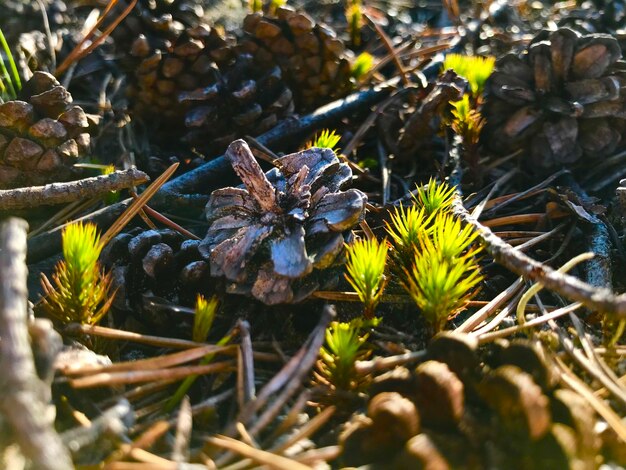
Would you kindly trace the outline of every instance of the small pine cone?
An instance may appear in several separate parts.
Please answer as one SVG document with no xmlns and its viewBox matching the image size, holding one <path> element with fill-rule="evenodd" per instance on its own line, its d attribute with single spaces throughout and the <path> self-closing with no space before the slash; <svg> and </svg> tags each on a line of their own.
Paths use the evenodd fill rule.
<svg viewBox="0 0 626 470">
<path fill-rule="evenodd" d="M 166 49 L 152 49 L 144 35 L 138 38 L 131 53 L 139 62 L 133 73 L 128 93 L 133 114 L 153 122 L 159 121 L 165 132 L 164 138 L 174 135 L 181 135 L 184 129 L 183 121 L 187 106 L 187 102 L 179 102 L 178 94 L 208 87 L 218 82 L 220 75 L 218 64 L 228 61 L 232 52 L 228 47 L 228 40 L 214 29 L 204 25 L 200 25 L 193 28 L 188 28 L 174 45 Z"/>
<path fill-rule="evenodd" d="M 79 106 L 72 106 L 72 96 L 51 74 L 36 71 L 32 78 L 25 83 L 16 100 L 8 101 L 0 105 L 0 188 L 11 188 L 32 185 L 38 185 L 70 179 L 74 173 L 72 167 L 79 157 L 89 155 L 90 145 L 89 124 L 87 116 Z"/>
<path fill-rule="evenodd" d="M 575 162 L 583 156 L 593 160 L 610 155 L 622 142 L 626 123 L 626 95 L 622 90 L 626 83 L 626 62 L 620 60 L 622 53 L 615 37 L 601 34 L 581 35 L 567 27 L 551 32 L 541 32 L 531 43 L 527 50 L 519 55 L 509 54 L 499 59 L 486 87 L 487 96 L 484 114 L 487 121 L 482 137 L 485 144 L 498 153 L 508 153 L 524 147 L 528 152 L 528 167 L 534 171 L 549 170 L 557 166 Z"/>
<path fill-rule="evenodd" d="M 245 18 L 243 27 L 247 35 L 239 44 L 239 49 L 252 55 L 257 63 L 265 69 L 277 64 L 282 70 L 286 81 L 295 93 L 296 104 L 306 109 L 311 109 L 321 104 L 346 95 L 351 90 L 350 73 L 350 64 L 342 42 L 330 28 L 317 22 L 304 13 L 297 12 L 289 8 L 277 8 L 276 17 L 265 16 L 259 13 L 250 14 Z"/>
<path fill-rule="evenodd" d="M 220 153 L 235 139 L 249 133 L 255 135 L 262 133 L 276 125 L 279 120 L 291 114 L 294 109 L 291 90 L 283 82 L 280 68 L 276 66 L 269 70 L 264 71 L 254 64 L 252 57 L 247 54 L 241 54 L 233 64 L 223 68 L 224 71 L 219 81 L 210 86 L 179 94 L 179 102 L 189 108 L 185 116 L 185 124 L 189 130 L 183 138 L 187 143 L 204 151 Z"/>
<path fill-rule="evenodd" d="M 122 64 L 129 71 L 133 69 L 137 62 L 136 58 L 150 55 L 156 50 L 165 51 L 172 47 L 183 33 L 189 28 L 193 27 L 202 22 L 204 12 L 201 0 L 138 0 L 134 8 L 128 15 L 111 33 Z M 114 10 L 108 17 L 116 19 L 129 5 L 131 0 L 121 0 L 116 5 Z"/>
<path fill-rule="evenodd" d="M 144 312 L 143 295 L 156 296 L 177 303 L 192 303 L 197 293 L 203 292 L 209 283 L 209 266 L 198 253 L 199 240 L 187 240 L 179 233 L 168 229 L 158 230 L 148 230 L 136 229 L 130 232 L 117 235 L 103 250 L 101 260 L 106 269 L 112 273 L 113 287 L 117 293 L 112 307 L 122 311 L 138 310 Z"/>
<path fill-rule="evenodd" d="M 229 292 L 249 294 L 267 304 L 291 303 L 303 299 L 316 288 L 314 274 L 335 264 L 343 252 L 344 243 L 352 228 L 363 218 L 367 197 L 357 189 L 340 190 L 350 181 L 352 174 L 348 165 L 341 162 L 330 149 L 314 148 L 282 157 L 275 161 L 276 168 L 264 174 L 244 141 L 238 139 L 229 146 L 226 156 L 245 185 L 245 189 L 230 187 L 213 191 L 206 209 L 210 227 L 199 248 L 202 255 L 210 264 L 212 276 L 224 276 L 229 282 Z"/>
</svg>

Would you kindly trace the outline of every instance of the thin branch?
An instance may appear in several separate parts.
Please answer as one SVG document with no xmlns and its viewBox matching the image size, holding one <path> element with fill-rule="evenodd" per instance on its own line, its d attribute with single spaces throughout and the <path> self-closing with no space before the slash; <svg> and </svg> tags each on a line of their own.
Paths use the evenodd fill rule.
<svg viewBox="0 0 626 470">
<path fill-rule="evenodd" d="M 112 191 L 116 191 L 144 183 L 149 180 L 148 175 L 134 167 L 128 170 L 118 171 L 107 175 L 103 175 L 62 183 L 54 183 L 42 186 L 27 187 L 7 190 L 0 190 L 0 210 L 11 210 L 31 208 L 43 205 L 52 205 L 73 202 L 78 199 L 93 198 L 105 195 Z"/>
<path fill-rule="evenodd" d="M 505 242 L 477 220 L 464 208 L 459 197 L 454 197 L 453 212 L 465 222 L 472 225 L 477 231 L 487 250 L 497 263 L 528 280 L 539 282 L 546 288 L 555 292 L 571 301 L 576 301 L 580 302 L 590 309 L 614 316 L 618 318 L 626 318 L 626 294 L 617 295 L 609 289 L 590 285 L 571 275 L 560 273 L 548 266 L 531 258 Z"/>
<path fill-rule="evenodd" d="M 0 338 L 0 388 L 2 392 L 0 399 L 0 411 L 13 430 L 14 437 L 26 457 L 32 461 L 34 468 L 45 470 L 61 470 L 74 468 L 68 452 L 54 428 L 43 396 L 44 384 L 37 376 L 29 336 L 27 322 L 27 290 L 26 241 L 27 223 L 21 219 L 10 218 L 0 224 Z"/>
</svg>

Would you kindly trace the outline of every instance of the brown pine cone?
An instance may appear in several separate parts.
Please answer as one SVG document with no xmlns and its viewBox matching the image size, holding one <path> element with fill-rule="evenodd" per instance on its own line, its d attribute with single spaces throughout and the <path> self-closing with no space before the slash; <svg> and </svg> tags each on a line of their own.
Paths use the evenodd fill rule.
<svg viewBox="0 0 626 470">
<path fill-rule="evenodd" d="M 281 119 L 293 113 L 294 107 L 291 90 L 284 84 L 280 68 L 276 66 L 268 70 L 262 70 L 256 65 L 249 54 L 241 54 L 233 64 L 223 68 L 223 72 L 218 81 L 210 86 L 179 94 L 178 99 L 188 110 L 185 116 L 185 124 L 188 130 L 183 140 L 205 152 L 222 153 L 230 142 L 249 133 L 257 135 L 270 129 Z"/>
<path fill-rule="evenodd" d="M 227 47 L 227 40 L 214 29 L 204 25 L 187 29 L 174 45 L 166 49 L 152 49 L 147 39 L 143 35 L 136 40 L 131 55 L 140 60 L 133 73 L 128 92 L 132 112 L 153 124 L 156 121 L 163 126 L 166 136 L 180 135 L 184 128 L 183 121 L 187 103 L 181 103 L 178 98 L 179 93 L 186 92 L 210 86 L 217 82 L 220 75 L 217 64 L 227 62 L 231 52 Z"/>
<path fill-rule="evenodd" d="M 213 191 L 206 209 L 210 227 L 198 250 L 210 264 L 212 276 L 226 278 L 228 292 L 248 294 L 268 305 L 297 302 L 311 294 L 318 286 L 319 273 L 337 263 L 341 258 L 345 241 L 350 237 L 351 229 L 363 218 L 367 196 L 357 189 L 341 190 L 350 181 L 352 173 L 348 165 L 340 161 L 331 149 L 314 148 L 285 156 L 275 160 L 276 168 L 265 174 L 244 141 L 238 139 L 229 146 L 226 156 L 246 188 L 229 187 Z"/>
<path fill-rule="evenodd" d="M 531 43 L 527 50 L 519 55 L 509 54 L 498 60 L 494 72 L 487 83 L 485 113 L 487 121 L 482 138 L 484 143 L 497 153 L 508 153 L 521 148 L 527 150 L 527 166 L 534 171 L 548 170 L 561 165 L 575 162 L 584 156 L 591 160 L 608 156 L 621 144 L 626 126 L 626 95 L 622 90 L 626 82 L 626 62 L 620 60 L 622 54 L 617 40 L 612 36 L 600 34 L 582 35 L 566 27 L 551 32 L 541 32 Z"/>
<path fill-rule="evenodd" d="M 377 121 L 380 136 L 388 150 L 401 162 L 413 162 L 416 158 L 423 162 L 432 162 L 432 156 L 437 144 L 437 134 L 449 103 L 461 99 L 467 86 L 467 81 L 449 69 L 425 88 L 411 90 L 402 101 L 398 100 L 387 108 L 379 117 Z"/>
<path fill-rule="evenodd" d="M 11 188 L 32 185 L 38 185 L 70 179 L 74 172 L 72 166 L 78 158 L 89 155 L 90 145 L 89 124 L 86 114 L 79 106 L 72 106 L 72 96 L 51 74 L 36 71 L 32 78 L 25 83 L 16 100 L 8 101 L 0 105 L 0 188 Z"/>
<path fill-rule="evenodd" d="M 112 287 L 117 292 L 112 306 L 119 311 L 146 313 L 150 311 L 149 299 L 157 297 L 178 304 L 193 304 L 197 293 L 205 293 L 209 285 L 209 266 L 201 257 L 198 251 L 199 241 L 187 240 L 180 234 L 169 229 L 157 230 L 134 229 L 130 232 L 118 234 L 104 249 L 101 256 L 101 262 L 113 275 Z"/>
<path fill-rule="evenodd" d="M 122 65 L 131 70 L 137 62 L 134 58 L 138 48 L 149 50 L 141 58 L 157 50 L 165 51 L 174 45 L 179 37 L 189 28 L 194 27 L 201 22 L 204 14 L 201 0 L 138 0 L 134 8 L 122 22 L 112 31 L 111 36 L 114 40 Z M 116 5 L 114 10 L 108 17 L 117 18 L 130 4 L 130 0 L 121 0 Z M 132 54 L 128 56 L 129 50 Z"/>
<path fill-rule="evenodd" d="M 338 441 L 343 451 L 339 459 L 346 465 L 369 465 L 373 468 L 442 468 L 474 469 L 479 468 L 566 468 L 587 469 L 596 468 L 600 442 L 593 432 L 596 419 L 593 411 L 579 394 L 558 387 L 545 379 L 551 375 L 549 362 L 540 359 L 543 353 L 540 345 L 529 341 L 505 341 L 479 349 L 475 339 L 462 334 L 449 332 L 435 337 L 427 350 L 429 359 L 413 370 L 400 367 L 375 378 L 369 391 L 370 395 L 366 416 L 356 414 Z M 386 419 L 377 426 L 380 414 L 375 413 L 377 405 L 385 404 L 393 394 L 396 412 L 381 414 Z M 406 426 L 415 422 L 419 426 Z"/>
<path fill-rule="evenodd" d="M 245 18 L 243 27 L 247 35 L 240 43 L 239 47 L 241 51 L 251 54 L 259 65 L 266 69 L 276 64 L 281 68 L 286 81 L 294 92 L 297 105 L 309 109 L 337 98 L 345 96 L 351 89 L 350 74 L 350 65 L 343 44 L 329 27 L 316 22 L 304 13 L 285 7 L 277 8 L 275 18 L 258 13 L 250 14 Z"/>
</svg>

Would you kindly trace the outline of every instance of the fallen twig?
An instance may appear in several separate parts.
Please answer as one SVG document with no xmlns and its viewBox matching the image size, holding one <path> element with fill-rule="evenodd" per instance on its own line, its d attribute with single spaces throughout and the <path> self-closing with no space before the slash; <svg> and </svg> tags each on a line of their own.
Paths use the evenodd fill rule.
<svg viewBox="0 0 626 470">
<path fill-rule="evenodd" d="M 52 205 L 71 202 L 81 199 L 103 196 L 112 191 L 116 191 L 144 183 L 149 180 L 149 176 L 135 168 L 119 171 L 107 175 L 103 175 L 62 183 L 54 183 L 42 186 L 27 187 L 7 190 L 0 190 L 0 210 L 13 210 L 37 207 L 43 205 Z"/>
<path fill-rule="evenodd" d="M 26 243 L 27 224 L 23 220 L 11 218 L 0 223 L 0 339 L 0 388 L 2 392 L 0 399 L 0 411 L 12 429 L 14 437 L 25 457 L 32 461 L 33 468 L 45 470 L 61 470 L 74 468 L 69 454 L 52 424 L 42 392 L 45 386 L 36 374 L 27 325 L 27 290 Z"/>
<path fill-rule="evenodd" d="M 539 282 L 547 288 L 572 301 L 580 302 L 590 309 L 612 315 L 621 318 L 626 318 L 626 294 L 615 295 L 610 289 L 602 287 L 595 287 L 573 276 L 558 272 L 554 269 L 529 257 L 505 242 L 477 220 L 463 207 L 460 197 L 456 196 L 453 205 L 453 212 L 465 222 L 472 225 L 477 231 L 488 252 L 496 262 L 526 279 Z"/>
</svg>

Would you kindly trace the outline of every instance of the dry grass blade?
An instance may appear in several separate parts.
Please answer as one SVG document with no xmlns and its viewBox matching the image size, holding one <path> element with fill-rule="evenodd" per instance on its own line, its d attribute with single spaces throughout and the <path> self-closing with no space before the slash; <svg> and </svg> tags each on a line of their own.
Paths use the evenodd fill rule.
<svg viewBox="0 0 626 470">
<path fill-rule="evenodd" d="M 166 463 L 158 463 L 152 462 L 148 463 L 144 462 L 113 462 L 107 465 L 103 468 L 106 470 L 176 470 L 180 468 L 178 463 L 172 462 L 167 461 Z M 205 467 L 197 467 L 200 468 L 207 468 Z"/>
<path fill-rule="evenodd" d="M 476 336 L 480 336 L 493 330 L 499 326 L 510 313 L 515 311 L 516 305 L 522 295 L 521 290 L 510 302 L 487 323 L 483 325 L 479 328 L 474 329 L 471 333 Z"/>
<path fill-rule="evenodd" d="M 382 40 L 389 53 L 392 57 L 395 64 L 400 74 L 402 82 L 405 87 L 409 87 L 411 84 L 403 65 L 391 41 L 387 35 L 384 31 L 371 17 L 364 13 L 363 17 L 373 26 L 381 40 Z"/>
<path fill-rule="evenodd" d="M 570 313 L 582 307 L 581 302 L 576 302 L 567 306 L 528 321 L 522 324 L 502 329 L 495 332 L 481 334 L 478 338 L 480 345 L 500 338 L 504 338 L 528 329 L 545 323 Z"/>
<path fill-rule="evenodd" d="M 201 240 L 201 238 L 197 236 L 183 227 L 173 221 L 159 212 L 151 208 L 146 204 L 143 209 L 147 215 L 153 218 L 159 222 L 167 226 L 180 233 L 184 236 L 190 239 L 197 240 Z M 136 200 L 139 196 L 133 193 L 133 198 Z"/>
<path fill-rule="evenodd" d="M 177 419 L 176 431 L 173 445 L 172 456 L 173 460 L 180 463 L 187 462 L 189 459 L 191 432 L 192 434 L 192 418 L 190 401 L 188 396 L 185 396 L 181 404 Z"/>
<path fill-rule="evenodd" d="M 465 333 L 471 332 L 473 330 L 489 317 L 489 315 L 497 309 L 500 305 L 508 300 L 519 291 L 523 284 L 523 278 L 518 278 L 513 284 L 499 294 L 491 301 L 471 316 L 454 331 Z"/>
<path fill-rule="evenodd" d="M 74 335 L 84 334 L 85 335 L 96 336 L 123 341 L 127 341 L 159 347 L 175 349 L 187 349 L 206 346 L 206 343 L 200 343 L 192 341 L 175 338 L 170 338 L 148 335 L 127 331 L 94 325 L 93 326 L 71 323 L 63 330 L 65 334 Z"/>
<path fill-rule="evenodd" d="M 88 33 L 76 46 L 54 72 L 55 76 L 59 76 L 71 66 L 75 62 L 83 58 L 90 53 L 101 44 L 135 7 L 137 0 L 132 0 L 128 6 L 107 28 L 104 32 L 87 47 L 83 49 L 84 44 L 92 37 L 116 4 L 118 3 L 118 0 L 111 0 L 105 9 L 100 18 Z"/>
<path fill-rule="evenodd" d="M 221 346 L 205 345 L 207 346 L 182 351 L 167 355 L 133 361 L 120 362 L 104 366 L 84 366 L 77 369 L 67 368 L 61 371 L 67 375 L 87 375 L 99 373 L 105 373 L 129 371 L 154 370 L 165 368 L 181 364 L 202 358 L 208 354 L 215 354 L 223 352 L 227 350 L 235 350 L 236 346 Z"/>
<path fill-rule="evenodd" d="M 71 379 L 69 382 L 73 388 L 88 388 L 145 382 L 150 382 L 158 380 L 164 380 L 183 379 L 190 375 L 201 375 L 231 370 L 235 370 L 234 361 L 223 361 L 225 362 L 215 363 L 209 365 L 189 366 L 177 367 L 155 370 L 148 370 L 124 372 L 100 373 L 76 379 Z"/>
<path fill-rule="evenodd" d="M 342 448 L 339 446 L 326 446 L 328 447 L 317 448 L 298 454 L 295 460 L 304 464 L 310 464 L 313 466 L 320 467 L 325 465 L 329 462 L 338 458 L 342 452 Z"/>
<path fill-rule="evenodd" d="M 132 451 L 137 448 L 146 448 L 150 447 L 170 429 L 170 424 L 165 421 L 157 421 L 131 443 L 127 444 L 122 444 L 119 449 L 110 455 L 105 461 L 105 468 L 109 468 L 106 465 L 127 457 L 130 453 Z"/>
<path fill-rule="evenodd" d="M 79 200 L 67 205 L 48 219 L 35 229 L 31 230 L 28 234 L 27 238 L 32 238 L 44 232 L 50 227 L 57 226 L 57 224 L 61 224 L 73 219 L 77 219 L 79 214 L 86 212 L 93 206 L 101 202 L 101 198 L 93 198 L 84 201 Z"/>
<path fill-rule="evenodd" d="M 569 387 L 583 397 L 606 422 L 615 432 L 622 441 L 626 444 L 626 425 L 616 413 L 613 409 L 608 406 L 605 401 L 597 397 L 591 389 L 582 381 L 563 363 L 561 359 L 555 356 L 554 359 L 561 373 L 560 379 Z"/>
<path fill-rule="evenodd" d="M 564 211 L 556 211 L 553 213 L 548 214 L 544 213 L 533 213 L 513 215 L 486 220 L 481 222 L 485 227 L 492 228 L 503 226 L 522 224 L 535 224 L 547 218 L 554 219 L 570 216 L 570 214 Z"/>
<path fill-rule="evenodd" d="M 311 419 L 287 440 L 283 443 L 275 448 L 270 449 L 274 452 L 281 453 L 283 452 L 303 439 L 307 439 L 326 423 L 332 416 L 336 410 L 335 406 L 330 406 L 315 416 Z"/>
<path fill-rule="evenodd" d="M 249 458 L 262 465 L 266 465 L 275 470 L 312 470 L 312 467 L 300 463 L 296 461 L 270 452 L 257 449 L 235 439 L 224 436 L 216 436 L 208 439 L 209 443 L 217 447 L 234 452 Z"/>
<path fill-rule="evenodd" d="M 179 165 L 179 163 L 174 163 L 157 178 L 146 189 L 122 214 L 111 226 L 101 238 L 101 242 L 104 246 L 123 229 L 138 212 L 142 210 L 147 203 L 156 193 L 169 179 L 174 173 Z"/>
<path fill-rule="evenodd" d="M 524 251 L 548 239 L 564 229 L 567 224 L 563 223 L 550 230 L 550 231 L 534 237 L 523 243 L 516 245 L 515 248 L 520 251 Z M 515 240 L 509 239 L 510 243 L 511 243 Z"/>
</svg>

